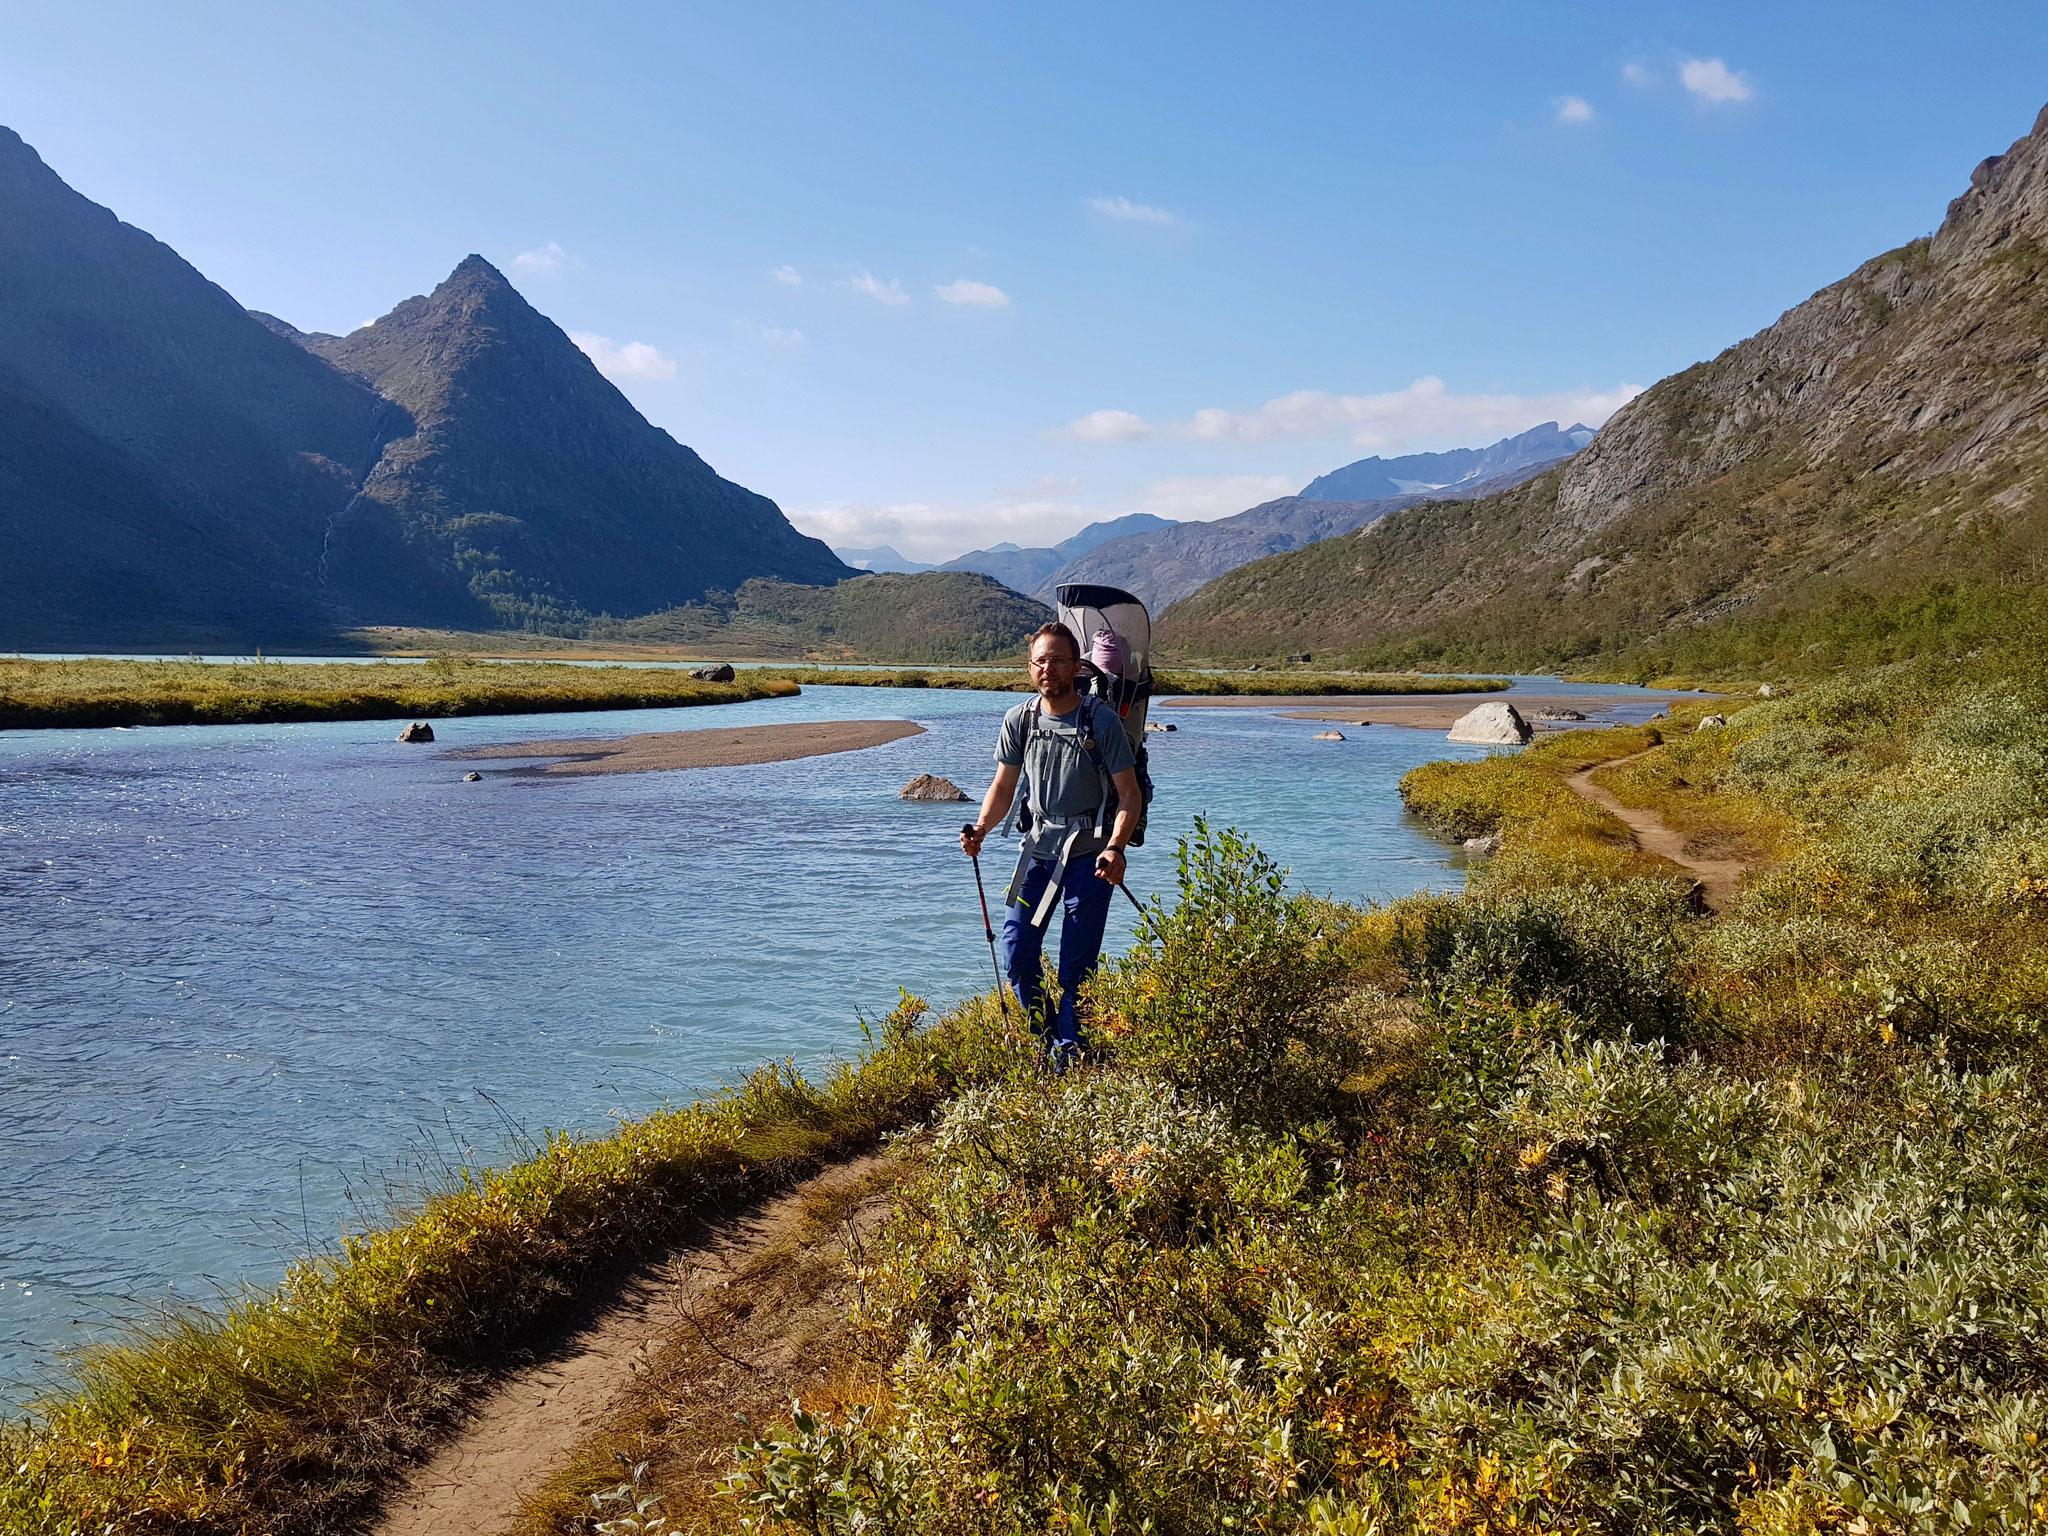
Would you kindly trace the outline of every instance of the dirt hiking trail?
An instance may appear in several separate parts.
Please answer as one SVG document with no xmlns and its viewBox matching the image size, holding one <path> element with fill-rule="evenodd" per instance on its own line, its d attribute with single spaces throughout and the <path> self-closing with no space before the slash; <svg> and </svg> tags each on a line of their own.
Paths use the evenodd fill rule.
<svg viewBox="0 0 2048 1536">
<path fill-rule="evenodd" d="M 1699 880 L 1704 904 L 1710 912 L 1720 913 L 1732 902 L 1738 882 L 1749 866 L 1741 860 L 1704 858 L 1688 851 L 1687 836 L 1668 825 L 1655 811 L 1625 806 L 1611 791 L 1594 781 L 1591 775 L 1635 761 L 1658 749 L 1652 748 L 1624 757 L 1594 764 L 1569 776 L 1566 782 L 1574 792 L 1624 822 L 1643 851 L 1663 858 L 1689 871 Z"/>
<path fill-rule="evenodd" d="M 807 1390 L 835 1356 L 820 1334 L 842 1328 L 845 1311 L 843 1249 L 876 1224 L 887 1202 L 879 1193 L 889 1161 L 878 1153 L 842 1163 L 707 1231 L 700 1241 L 638 1268 L 545 1358 L 510 1374 L 481 1402 L 459 1432 L 386 1497 L 381 1514 L 364 1528 L 372 1536 L 497 1536 L 514 1528 L 532 1529 L 536 1502 L 582 1451 L 642 1432 L 674 1431 L 678 1403 L 696 1399 L 702 1424 L 701 1472 L 711 1478 L 741 1430 L 732 1412 L 780 1409 L 792 1393 Z M 776 1358 L 738 1349 L 778 1332 L 793 1343 Z M 608 1455 L 598 1453 L 596 1485 L 618 1483 L 617 1469 L 601 1476 Z M 649 1416 L 649 1383 L 664 1401 Z M 791 1285 L 790 1271 L 809 1278 L 809 1284 Z"/>
</svg>

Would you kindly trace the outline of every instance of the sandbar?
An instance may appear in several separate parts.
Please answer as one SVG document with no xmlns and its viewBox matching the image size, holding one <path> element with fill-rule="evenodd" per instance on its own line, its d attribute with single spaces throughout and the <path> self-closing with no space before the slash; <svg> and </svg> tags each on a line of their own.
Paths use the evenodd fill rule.
<svg viewBox="0 0 2048 1536">
<path fill-rule="evenodd" d="M 1586 716 L 1585 724 L 1614 723 L 1617 704 L 1648 702 L 1644 695 L 1510 694 L 1497 692 L 1483 695 L 1457 695 L 1420 699 L 1414 695 L 1176 697 L 1157 701 L 1153 708 L 1268 707 L 1285 718 L 1359 725 L 1385 725 L 1444 731 L 1481 703 L 1506 700 L 1537 728 L 1567 728 L 1580 722 L 1547 722 L 1534 719 L 1537 711 L 1574 709 Z"/>
<path fill-rule="evenodd" d="M 546 758 L 558 760 L 541 766 L 516 768 L 508 772 L 531 777 L 625 773 L 780 762 L 871 747 L 923 733 L 924 727 L 905 720 L 861 720 L 769 725 L 639 734 L 604 740 L 540 740 L 452 750 L 439 754 L 444 759 L 468 761 L 498 759 Z"/>
</svg>

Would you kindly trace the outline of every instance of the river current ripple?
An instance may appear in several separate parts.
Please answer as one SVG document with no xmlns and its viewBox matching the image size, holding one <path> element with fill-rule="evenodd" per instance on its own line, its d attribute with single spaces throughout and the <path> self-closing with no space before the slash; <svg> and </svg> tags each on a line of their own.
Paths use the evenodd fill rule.
<svg viewBox="0 0 2048 1536">
<path fill-rule="evenodd" d="M 435 748 L 394 743 L 395 722 L 0 733 L 0 1404 L 23 1401 L 63 1348 L 162 1306 L 274 1280 L 294 1254 L 330 1246 L 343 1223 L 373 1219 L 457 1159 L 504 1161 L 547 1127 L 584 1131 L 702 1094 L 770 1057 L 814 1065 L 860 1048 L 857 1012 L 879 1017 L 905 986 L 942 1004 L 990 984 L 971 874 L 952 843 L 965 807 L 900 803 L 897 788 L 924 771 L 982 790 L 999 715 L 1015 695 L 816 686 L 799 698 L 723 707 L 441 721 Z M 1182 729 L 1151 738 L 1158 791 L 1151 842 L 1131 863 L 1139 892 L 1171 885 L 1173 840 L 1199 811 L 1249 834 L 1307 888 L 1370 900 L 1460 884 L 1454 858 L 1402 814 L 1393 786 L 1406 769 L 1435 757 L 1483 755 L 1427 732 L 1372 726 L 1340 744 L 1312 740 L 1325 725 L 1234 707 L 1159 712 Z M 739 768 L 539 780 L 436 757 L 449 746 L 854 717 L 914 719 L 927 734 L 851 754 Z M 1011 854 L 995 842 L 983 861 L 993 889 L 1006 879 Z M 1132 912 L 1119 902 L 1108 948 L 1127 943 Z M 1630 689 L 1624 712 L 1644 717 L 1658 704 Z"/>
</svg>

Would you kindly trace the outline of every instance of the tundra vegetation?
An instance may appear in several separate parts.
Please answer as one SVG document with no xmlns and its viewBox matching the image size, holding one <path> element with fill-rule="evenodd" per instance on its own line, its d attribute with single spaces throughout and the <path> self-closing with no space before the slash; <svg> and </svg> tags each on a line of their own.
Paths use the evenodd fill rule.
<svg viewBox="0 0 2048 1536">
<path fill-rule="evenodd" d="M 787 680 L 743 675 L 723 685 L 693 680 L 686 671 L 541 663 L 496 663 L 443 654 L 421 663 L 308 664 L 255 661 L 233 664 L 98 659 L 45 661 L 0 657 L 0 729 L 356 720 L 674 707 L 794 695 L 800 690 Z"/>
<path fill-rule="evenodd" d="M 1148 910 L 1133 948 L 1089 987 L 1096 1059 L 1061 1079 L 1038 1074 L 979 998 L 927 1025 L 908 1001 L 869 1060 L 819 1088 L 770 1072 L 733 1100 L 465 1181 L 409 1225 L 365 1236 L 272 1294 L 84 1358 L 80 1388 L 7 1444 L 0 1516 L 25 1530 L 312 1530 L 338 1479 L 376 1477 L 448 1413 L 491 1329 L 537 1315 L 598 1256 L 652 1241 L 672 1212 L 732 1187 L 746 1135 L 809 1158 L 894 1126 L 900 1174 L 892 1216 L 855 1257 L 854 1331 L 868 1363 L 838 1391 L 744 1435 L 725 1484 L 724 1525 L 758 1533 L 1289 1532 L 1893 1532 L 2039 1529 L 2048 1519 L 2048 1156 L 2040 1034 L 2048 984 L 2048 695 L 2030 676 L 1910 662 L 1729 711 L 1728 726 L 1569 733 L 1522 754 L 1417 770 L 1403 786 L 1412 810 L 1449 835 L 1502 834 L 1466 892 L 1358 911 L 1299 891 L 1237 834 L 1198 823 L 1179 850 L 1177 899 Z M 1695 914 L 1678 879 L 1566 786 L 1571 772 L 1626 757 L 1602 781 L 1757 868 L 1720 917 Z M 558 1529 L 669 1530 L 658 1430 L 634 1449 L 635 1475 Z"/>
<path fill-rule="evenodd" d="M 1503 691 L 1510 686 L 1509 678 L 1444 675 L 1317 671 L 1290 669 L 1232 671 L 1154 670 L 1155 696 L 1216 696 L 1441 695 Z M 804 684 L 906 687 L 1031 692 L 1029 678 L 1018 668 L 922 669 L 773 668 L 768 674 Z"/>
</svg>

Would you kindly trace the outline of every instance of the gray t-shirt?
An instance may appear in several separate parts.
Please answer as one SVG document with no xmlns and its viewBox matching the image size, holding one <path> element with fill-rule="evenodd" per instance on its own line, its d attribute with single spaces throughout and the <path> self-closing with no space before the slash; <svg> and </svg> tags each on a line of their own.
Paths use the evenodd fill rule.
<svg viewBox="0 0 2048 1536">
<path fill-rule="evenodd" d="M 1037 857 L 1054 853 L 1065 834 L 1060 827 L 1046 825 L 1043 818 L 1093 814 L 1101 809 L 1106 791 L 1113 807 L 1115 789 L 1103 780 L 1102 771 L 1111 776 L 1135 766 L 1135 754 L 1113 705 L 1085 699 L 1078 708 L 1066 714 L 1040 716 L 1037 697 L 1012 708 L 1004 717 L 995 756 L 997 763 L 1020 767 L 1034 820 L 1024 846 Z M 1095 753 L 1086 750 L 1092 716 Z M 1102 772 L 1095 765 L 1099 755 Z"/>
</svg>

